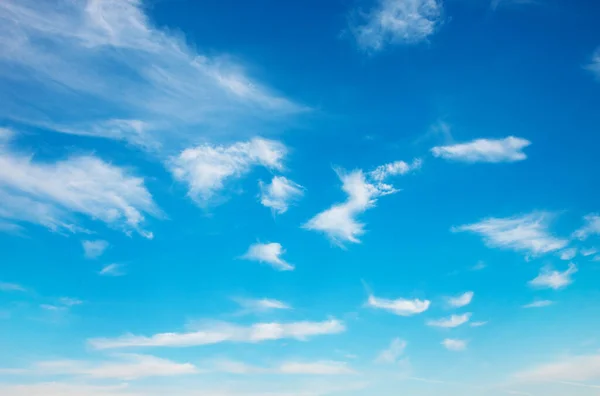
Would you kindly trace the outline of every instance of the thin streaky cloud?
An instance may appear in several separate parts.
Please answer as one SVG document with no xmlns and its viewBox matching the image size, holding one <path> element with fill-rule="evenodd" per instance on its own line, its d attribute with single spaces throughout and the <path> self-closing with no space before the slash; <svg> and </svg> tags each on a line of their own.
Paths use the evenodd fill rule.
<svg viewBox="0 0 600 396">
<path fill-rule="evenodd" d="M 514 374 L 514 378 L 521 381 L 534 383 L 563 381 L 570 382 L 583 382 L 595 379 L 600 378 L 600 355 L 596 354 L 590 354 L 588 355 L 581 355 L 562 357 L 553 362 L 543 363 L 516 373 Z"/>
<path fill-rule="evenodd" d="M 5 282 L 0 282 L 0 291 L 5 292 L 24 292 L 28 290 L 20 284 Z"/>
<path fill-rule="evenodd" d="M 423 313 L 428 310 L 431 304 L 429 300 L 411 299 L 400 298 L 396 299 L 388 299 L 375 297 L 374 295 L 369 295 L 367 301 L 366 306 L 372 308 L 384 310 L 399 316 L 411 316 Z"/>
<path fill-rule="evenodd" d="M 525 160 L 527 156 L 522 150 L 532 144 L 526 139 L 510 136 L 503 139 L 477 139 L 471 142 L 456 144 L 445 146 L 437 146 L 432 148 L 431 151 L 434 156 L 449 160 L 472 163 L 479 162 L 497 163 L 504 162 L 513 162 Z"/>
<path fill-rule="evenodd" d="M 600 214 L 596 213 L 591 213 L 583 217 L 584 225 L 573 233 L 573 237 L 582 240 L 586 240 L 589 236 L 596 235 L 600 235 Z"/>
<path fill-rule="evenodd" d="M 446 298 L 446 302 L 448 306 L 454 308 L 458 308 L 466 306 L 470 304 L 471 303 L 474 296 L 474 292 L 470 291 L 461 294 L 457 296 L 452 297 L 448 297 Z"/>
<path fill-rule="evenodd" d="M 454 328 L 462 325 L 466 323 L 470 320 L 472 313 L 466 313 L 459 315 L 451 315 L 450 317 L 427 321 L 426 323 L 428 326 L 446 328 Z"/>
<path fill-rule="evenodd" d="M 279 300 L 268 298 L 255 299 L 245 298 L 233 298 L 232 300 L 236 302 L 242 309 L 242 313 L 262 313 L 274 311 L 286 310 L 290 310 L 293 308 L 288 304 Z"/>
<path fill-rule="evenodd" d="M 98 273 L 99 275 L 104 276 L 111 276 L 116 277 L 125 275 L 124 267 L 122 264 L 114 263 L 110 263 L 112 264 L 105 265 Z"/>
<path fill-rule="evenodd" d="M 580 252 L 582 255 L 586 257 L 598 253 L 598 250 L 595 248 L 589 248 L 585 249 L 581 249 Z"/>
<path fill-rule="evenodd" d="M 547 307 L 554 304 L 554 302 L 550 300 L 536 300 L 532 302 L 522 306 L 524 307 L 522 308 L 538 308 Z"/>
<path fill-rule="evenodd" d="M 572 263 L 569 263 L 568 268 L 564 271 L 554 270 L 548 267 L 541 268 L 539 275 L 528 283 L 530 286 L 536 288 L 548 288 L 556 290 L 564 288 L 573 283 L 572 275 L 576 273 L 578 269 L 576 265 Z"/>
</svg>

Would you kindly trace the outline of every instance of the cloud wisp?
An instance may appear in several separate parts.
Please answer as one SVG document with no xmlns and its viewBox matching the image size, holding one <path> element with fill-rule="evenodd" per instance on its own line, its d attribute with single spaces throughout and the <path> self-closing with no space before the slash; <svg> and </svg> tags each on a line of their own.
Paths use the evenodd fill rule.
<svg viewBox="0 0 600 396">
<path fill-rule="evenodd" d="M 554 304 L 554 302 L 550 300 L 536 300 L 532 302 L 525 305 L 523 305 L 523 308 L 529 309 L 534 308 L 540 308 L 547 307 Z"/>
<path fill-rule="evenodd" d="M 246 253 L 241 258 L 268 264 L 275 269 L 281 271 L 290 271 L 294 270 L 294 266 L 290 264 L 280 257 L 285 253 L 285 251 L 280 243 L 256 243 L 251 245 Z"/>
<path fill-rule="evenodd" d="M 271 209 L 276 214 L 282 214 L 286 212 L 291 204 L 299 200 L 304 194 L 304 188 L 300 185 L 283 176 L 274 176 L 269 184 L 259 181 L 260 193 L 260 201 L 262 205 Z"/>
<path fill-rule="evenodd" d="M 470 142 L 444 146 L 437 146 L 432 148 L 431 151 L 434 156 L 448 160 L 473 163 L 478 162 L 487 162 L 491 163 L 508 162 L 513 162 L 525 160 L 527 156 L 522 150 L 532 143 L 526 139 L 510 136 L 503 139 L 477 139 Z"/>
<path fill-rule="evenodd" d="M 463 351 L 465 350 L 467 346 L 467 342 L 465 340 L 455 339 L 445 339 L 442 341 L 442 345 L 447 349 L 451 351 Z"/>
<path fill-rule="evenodd" d="M 397 362 L 399 358 L 403 355 L 407 345 L 406 341 L 399 338 L 394 338 L 391 342 L 388 348 L 380 352 L 375 361 L 382 364 L 393 364 Z"/>
<path fill-rule="evenodd" d="M 431 304 L 429 300 L 412 299 L 397 298 L 399 299 L 388 299 L 375 297 L 374 295 L 369 295 L 366 304 L 367 307 L 384 310 L 399 316 L 411 316 L 423 313 L 428 310 Z"/>
<path fill-rule="evenodd" d="M 101 256 L 104 252 L 109 246 L 109 242 L 102 240 L 87 240 L 82 242 L 82 246 L 84 251 L 84 256 L 89 259 L 95 259 Z"/>
<path fill-rule="evenodd" d="M 568 267 L 565 271 L 560 271 L 554 270 L 548 267 L 543 267 L 537 277 L 528 282 L 530 286 L 536 288 L 548 288 L 556 290 L 564 288 L 573 283 L 572 275 L 578 271 L 576 264 L 570 263 Z"/>
<path fill-rule="evenodd" d="M 472 313 L 466 313 L 459 315 L 452 315 L 447 318 L 443 318 L 435 320 L 431 320 L 427 321 L 427 326 L 446 328 L 454 328 L 462 325 L 466 323 L 470 320 Z"/>
<path fill-rule="evenodd" d="M 457 296 L 452 297 L 448 297 L 446 298 L 446 302 L 448 306 L 454 308 L 458 308 L 466 306 L 470 304 L 474 296 L 474 292 L 470 291 L 468 291 L 464 293 Z"/>
</svg>

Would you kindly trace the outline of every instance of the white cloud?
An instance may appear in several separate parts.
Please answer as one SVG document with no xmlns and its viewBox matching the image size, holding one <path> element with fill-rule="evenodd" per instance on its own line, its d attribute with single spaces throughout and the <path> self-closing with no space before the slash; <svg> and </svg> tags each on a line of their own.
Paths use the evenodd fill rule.
<svg viewBox="0 0 600 396">
<path fill-rule="evenodd" d="M 254 312 L 259 313 L 280 310 L 289 310 L 293 308 L 291 306 L 281 301 L 274 299 L 265 298 L 259 299 L 235 298 L 234 301 L 237 302 L 244 311 L 242 312 Z"/>
<path fill-rule="evenodd" d="M 584 67 L 588 70 L 593 73 L 596 78 L 596 79 L 600 81 L 600 48 L 596 49 L 592 56 L 591 62 L 587 65 Z"/>
<path fill-rule="evenodd" d="M 87 241 L 83 241 L 82 244 L 84 250 L 84 254 L 86 258 L 93 259 L 100 257 L 104 252 L 108 248 L 109 244 L 107 241 L 101 240 Z"/>
<path fill-rule="evenodd" d="M 475 322 L 471 322 L 470 325 L 472 327 L 481 327 L 486 325 L 489 323 L 486 321 L 479 321 Z"/>
<path fill-rule="evenodd" d="M 43 382 L 41 383 L 15 384 L 0 384 L 0 394 L 7 396 L 143 396 L 138 393 L 129 392 L 126 384 L 122 385 L 90 385 L 74 383 L 54 382 Z"/>
<path fill-rule="evenodd" d="M 393 339 L 388 348 L 380 352 L 380 353 L 376 359 L 376 363 L 391 364 L 396 363 L 401 355 L 402 356 L 407 345 L 406 341 L 399 338 Z"/>
<path fill-rule="evenodd" d="M 372 308 L 381 309 L 392 313 L 399 316 L 411 316 L 425 312 L 430 306 L 430 301 L 426 300 L 412 299 L 414 300 L 400 298 L 393 300 L 381 298 L 378 298 L 372 295 L 369 295 L 366 305 Z"/>
<path fill-rule="evenodd" d="M 482 235 L 487 245 L 493 247 L 497 247 L 519 251 L 523 251 L 532 255 L 538 255 L 562 249 L 567 246 L 568 240 L 555 237 L 549 233 L 549 222 L 550 214 L 543 212 L 537 212 L 525 215 L 505 218 L 488 218 L 476 223 L 453 228 L 455 232 L 469 231 Z"/>
<path fill-rule="evenodd" d="M 171 158 L 169 162 L 170 169 L 176 179 L 187 184 L 189 189 L 188 195 L 198 204 L 205 206 L 214 198 L 217 193 L 225 187 L 225 182 L 242 177 L 249 172 L 255 166 L 261 166 L 275 170 L 283 169 L 283 160 L 287 152 L 287 148 L 281 142 L 259 138 L 254 138 L 245 142 L 238 142 L 228 146 L 206 144 L 184 150 L 178 155 Z"/>
<path fill-rule="evenodd" d="M 370 51 L 378 51 L 391 44 L 412 44 L 424 41 L 436 31 L 442 20 L 443 9 L 441 1 L 435 0 L 378 0 L 377 6 L 361 18 L 360 23 L 350 27 L 360 48 Z"/>
<path fill-rule="evenodd" d="M 530 382 L 581 381 L 600 379 L 600 355 L 586 355 L 582 356 L 562 357 L 559 361 L 552 363 L 542 364 L 515 374 L 516 378 L 523 381 Z"/>
<path fill-rule="evenodd" d="M 125 275 L 125 273 L 122 268 L 123 267 L 121 264 L 113 263 L 111 264 L 106 265 L 99 271 L 99 275 L 106 276 L 121 276 Z"/>
<path fill-rule="evenodd" d="M 492 163 L 505 162 L 512 162 L 524 160 L 527 158 L 526 154 L 521 150 L 532 143 L 525 139 L 510 136 L 503 139 L 477 139 L 471 142 L 444 146 L 433 147 L 431 151 L 434 156 L 450 160 L 466 162 L 488 162 Z"/>
<path fill-rule="evenodd" d="M 272 209 L 273 213 L 281 214 L 285 213 L 288 209 L 291 203 L 302 197 L 304 193 L 304 189 L 301 185 L 297 184 L 283 176 L 274 176 L 270 184 L 266 184 L 259 180 L 259 185 L 261 192 L 260 200 L 261 204 Z"/>
<path fill-rule="evenodd" d="M 471 313 L 467 313 L 460 315 L 452 315 L 449 317 L 436 320 L 431 320 L 427 321 L 427 325 L 429 326 L 447 328 L 454 328 L 462 325 L 466 323 L 470 320 Z"/>
<path fill-rule="evenodd" d="M 315 336 L 322 335 L 337 334 L 345 331 L 345 325 L 340 321 L 332 319 L 322 322 L 310 322 L 306 321 L 287 323 L 258 323 L 247 326 L 241 326 L 229 323 L 217 323 L 204 327 L 197 331 L 182 333 L 161 333 L 148 337 L 128 334 L 117 338 L 99 338 L 88 340 L 91 346 L 97 349 L 110 349 L 132 347 L 179 347 L 209 345 L 227 342 L 248 343 L 256 343 L 264 341 L 286 339 L 305 340 Z"/>
<path fill-rule="evenodd" d="M 479 271 L 484 269 L 487 268 L 487 264 L 485 262 L 481 261 L 478 262 L 478 263 L 474 265 L 471 269 L 474 271 Z"/>
<path fill-rule="evenodd" d="M 286 252 L 279 243 L 268 243 L 264 244 L 260 243 L 256 243 L 251 245 L 246 253 L 242 257 L 244 259 L 267 263 L 279 271 L 289 271 L 294 270 L 294 266 L 288 263 L 280 257 Z"/>
<path fill-rule="evenodd" d="M 64 297 L 62 297 L 58 299 L 59 303 L 67 307 L 69 307 L 83 304 L 83 301 L 76 298 Z"/>
<path fill-rule="evenodd" d="M 454 308 L 458 308 L 463 307 L 470 304 L 474 296 L 474 292 L 470 291 L 468 291 L 460 295 L 454 297 L 450 297 L 446 298 L 446 301 L 449 306 Z"/>
<path fill-rule="evenodd" d="M 595 248 L 590 248 L 586 249 L 581 249 L 580 252 L 582 255 L 586 257 L 598 253 L 598 250 Z"/>
<path fill-rule="evenodd" d="M 585 225 L 576 231 L 573 236 L 581 240 L 585 240 L 592 235 L 596 235 L 600 234 L 600 214 L 592 213 L 584 216 Z"/>
<path fill-rule="evenodd" d="M 451 351 L 461 351 L 465 350 L 467 346 L 467 342 L 463 340 L 455 339 L 445 339 L 442 341 L 442 345 L 447 349 Z"/>
<path fill-rule="evenodd" d="M 272 367 L 259 367 L 236 361 L 226 360 L 220 360 L 211 363 L 211 367 L 218 372 L 223 372 L 235 374 L 274 374 L 297 375 L 342 375 L 355 374 L 355 371 L 350 368 L 345 362 L 329 361 L 301 362 L 284 362 Z"/>
<path fill-rule="evenodd" d="M 538 276 L 529 282 L 529 286 L 540 288 L 550 288 L 556 290 L 563 288 L 569 285 L 573 282 L 571 275 L 575 274 L 578 270 L 575 264 L 570 263 L 567 270 L 562 272 L 548 268 L 549 267 L 542 268 Z"/>
<path fill-rule="evenodd" d="M 0 117 L 54 129 L 60 132 L 125 140 L 130 143 L 152 149 L 168 146 L 179 148 L 198 143 L 198 130 L 203 136 L 222 135 L 227 131 L 239 135 L 259 126 L 268 127 L 269 122 L 300 112 L 305 109 L 274 93 L 246 75 L 239 63 L 226 56 L 208 56 L 197 52 L 192 45 L 187 45 L 181 33 L 155 27 L 144 12 L 142 0 L 93 0 L 40 2 L 33 0 L 5 0 L 0 3 L 0 46 L 4 49 L 0 54 Z"/>
<path fill-rule="evenodd" d="M 81 230 L 74 215 L 79 214 L 101 221 L 112 227 L 121 229 L 127 232 L 136 231 L 142 235 L 151 238 L 152 234 L 144 230 L 145 214 L 160 217 L 161 213 L 144 184 L 144 179 L 133 175 L 127 170 L 105 162 L 98 158 L 90 155 L 74 156 L 52 163 L 35 161 L 29 156 L 11 151 L 7 146 L 0 146 L 0 218 L 10 222 L 27 222 L 41 225 L 55 231 L 68 231 L 73 232 Z"/>
<path fill-rule="evenodd" d="M 336 245 L 343 246 L 344 242 L 360 243 L 359 237 L 365 233 L 364 224 L 358 221 L 358 216 L 375 205 L 378 197 L 398 192 L 391 185 L 380 183 L 373 184 L 368 182 L 362 170 L 357 170 L 347 173 L 341 170 L 336 171 L 342 182 L 342 189 L 348 196 L 347 200 L 342 203 L 334 205 L 328 209 L 318 214 L 308 221 L 303 227 L 307 229 L 321 232 L 327 235 Z"/>
<path fill-rule="evenodd" d="M 14 283 L 2 282 L 0 282 L 0 291 L 5 292 L 16 292 L 14 291 L 23 292 L 27 290 L 22 286 L 18 284 Z"/>
<path fill-rule="evenodd" d="M 577 249 L 575 248 L 569 248 L 565 249 L 560 252 L 560 259 L 563 260 L 569 261 L 573 259 L 577 254 Z"/>
<path fill-rule="evenodd" d="M 532 302 L 523 306 L 523 308 L 540 308 L 549 306 L 553 304 L 555 302 L 548 300 L 536 300 Z"/>
<path fill-rule="evenodd" d="M 369 173 L 370 178 L 375 181 L 380 183 L 384 181 L 388 178 L 394 176 L 400 175 L 404 175 L 410 172 L 420 169 L 422 166 L 422 159 L 416 159 L 410 164 L 403 161 L 397 161 L 379 166 L 374 170 Z"/>
<path fill-rule="evenodd" d="M 198 369 L 193 365 L 189 363 L 178 363 L 169 360 L 147 355 L 126 354 L 119 355 L 120 360 L 98 362 L 63 360 L 38 362 L 33 369 L 34 371 L 51 375 L 67 375 L 82 376 L 100 379 L 110 379 L 133 380 L 147 377 L 174 376 L 193 374 L 198 373 Z"/>
</svg>

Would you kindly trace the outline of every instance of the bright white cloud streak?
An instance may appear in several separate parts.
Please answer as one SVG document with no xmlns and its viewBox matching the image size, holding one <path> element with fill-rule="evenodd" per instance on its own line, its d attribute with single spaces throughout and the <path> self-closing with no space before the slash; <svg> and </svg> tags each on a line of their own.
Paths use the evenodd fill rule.
<svg viewBox="0 0 600 396">
<path fill-rule="evenodd" d="M 289 271 L 294 270 L 294 266 L 285 261 L 281 257 L 285 252 L 281 244 L 277 243 L 256 243 L 251 245 L 246 253 L 242 257 L 243 259 L 257 261 L 263 263 L 267 263 L 275 269 L 281 271 Z"/>
<path fill-rule="evenodd" d="M 450 297 L 446 298 L 446 301 L 449 306 L 454 308 L 458 308 L 463 307 L 470 304 L 474 296 L 474 292 L 470 291 L 469 291 L 454 297 Z"/>
<path fill-rule="evenodd" d="M 492 163 L 505 162 L 513 162 L 525 160 L 527 156 L 522 150 L 532 143 L 525 139 L 510 136 L 503 139 L 477 139 L 471 142 L 451 145 L 434 147 L 430 150 L 434 156 L 450 160 L 466 162 L 488 162 Z"/>
<path fill-rule="evenodd" d="M 361 18 L 350 27 L 360 48 L 370 52 L 381 50 L 388 45 L 399 44 L 413 44 L 427 40 L 436 31 L 442 20 L 443 12 L 442 2 L 437 0 L 378 0 L 375 7 L 366 13 L 360 12 Z"/>
<path fill-rule="evenodd" d="M 265 341 L 287 339 L 304 340 L 321 335 L 337 334 L 346 331 L 343 322 L 333 319 L 321 322 L 311 322 L 307 321 L 286 323 L 258 323 L 248 326 L 242 326 L 225 322 L 213 324 L 196 331 L 184 333 L 162 333 L 151 336 L 138 336 L 129 334 L 116 338 L 98 338 L 89 340 L 89 344 L 96 349 L 109 349 L 133 347 L 185 347 L 216 344 L 228 342 L 237 343 L 256 343 Z"/>
<path fill-rule="evenodd" d="M 462 325 L 466 323 L 470 320 L 471 313 L 466 313 L 459 315 L 452 315 L 449 317 L 436 320 L 431 320 L 427 321 L 427 326 L 446 328 L 454 328 Z"/>
<path fill-rule="evenodd" d="M 425 312 L 430 306 L 430 300 L 409 299 L 399 298 L 394 300 L 390 299 L 379 298 L 372 295 L 369 295 L 366 306 L 387 311 L 399 316 L 411 316 Z"/>
<path fill-rule="evenodd" d="M 541 212 L 527 214 L 527 215 L 504 218 L 488 218 L 476 223 L 453 228 L 455 232 L 467 231 L 476 233 L 481 235 L 488 246 L 515 250 L 525 252 L 534 256 L 562 249 L 567 246 L 569 240 L 556 237 L 552 235 L 549 230 L 549 220 L 551 216 L 549 213 Z"/>
<path fill-rule="evenodd" d="M 550 300 L 537 300 L 523 306 L 523 308 L 528 308 L 526 309 L 535 308 L 540 308 L 549 306 L 553 304 L 554 302 Z"/>
<path fill-rule="evenodd" d="M 393 339 L 388 348 L 380 352 L 376 359 L 376 363 L 388 364 L 392 364 L 397 362 L 399 358 L 403 355 L 407 345 L 406 341 L 399 338 Z"/>
<path fill-rule="evenodd" d="M 600 235 L 600 214 L 592 213 L 584 216 L 584 222 L 585 222 L 584 226 L 579 229 L 574 233 L 574 237 L 579 238 L 577 239 L 583 240 L 587 239 L 591 235 Z"/>
<path fill-rule="evenodd" d="M 288 310 L 293 308 L 291 306 L 279 300 L 266 298 L 258 299 L 236 298 L 233 301 L 237 302 L 244 311 L 245 312 L 252 312 L 261 313 L 265 312 L 283 310 Z"/>
<path fill-rule="evenodd" d="M 541 270 L 538 276 L 529 282 L 530 286 L 538 288 L 548 288 L 556 290 L 564 288 L 573 283 L 572 275 L 576 273 L 578 270 L 575 264 L 570 263 L 567 269 L 563 272 L 551 269 L 546 267 Z"/>
</svg>

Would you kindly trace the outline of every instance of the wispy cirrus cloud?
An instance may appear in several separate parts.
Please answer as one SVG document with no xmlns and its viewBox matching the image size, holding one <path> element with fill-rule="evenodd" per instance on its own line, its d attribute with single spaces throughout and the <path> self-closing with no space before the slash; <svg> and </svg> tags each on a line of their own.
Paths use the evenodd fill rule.
<svg viewBox="0 0 600 396">
<path fill-rule="evenodd" d="M 447 349 L 451 351 L 461 351 L 465 350 L 467 346 L 467 342 L 465 340 L 455 339 L 445 339 L 442 341 L 442 345 Z"/>
<path fill-rule="evenodd" d="M 116 277 L 125 275 L 125 272 L 123 268 L 124 267 L 122 264 L 114 263 L 110 263 L 112 264 L 105 265 L 98 273 L 99 275 L 104 276 L 111 276 Z"/>
<path fill-rule="evenodd" d="M 0 44 L 3 49 L 0 58 L 0 117 L 65 133 L 121 140 L 152 150 L 177 149 L 198 143 L 198 130 L 203 131 L 202 136 L 222 136 L 225 130 L 230 130 L 234 136 L 244 135 L 253 126 L 268 126 L 270 122 L 301 112 L 305 109 L 250 78 L 239 63 L 225 56 L 209 56 L 198 52 L 176 33 L 156 27 L 147 16 L 140 0 L 60 0 L 42 3 L 32 0 L 8 0 L 0 3 Z"/>
<path fill-rule="evenodd" d="M 595 50 L 595 51 L 592 56 L 590 62 L 584 67 L 593 74 L 596 79 L 596 80 L 600 81 L 600 47 Z"/>
<path fill-rule="evenodd" d="M 536 300 L 532 302 L 525 305 L 523 305 L 523 308 L 529 309 L 532 308 L 538 308 L 547 307 L 553 304 L 554 304 L 554 302 L 550 300 Z"/>
<path fill-rule="evenodd" d="M 280 271 L 293 271 L 295 267 L 280 257 L 285 253 L 285 251 L 280 243 L 256 243 L 251 245 L 246 253 L 241 258 L 248 260 L 259 261 L 257 262 L 266 263 Z"/>
<path fill-rule="evenodd" d="M 575 248 L 568 248 L 561 251 L 559 256 L 561 260 L 565 260 L 568 261 L 574 259 L 577 254 L 577 249 Z"/>
<path fill-rule="evenodd" d="M 562 357 L 555 362 L 541 364 L 514 374 L 514 378 L 526 382 L 544 382 L 567 381 L 586 381 L 596 379 L 600 379 L 600 355 L 581 355 L 579 356 Z"/>
<path fill-rule="evenodd" d="M 427 326 L 446 328 L 454 328 L 463 325 L 469 321 L 472 314 L 470 313 L 466 313 L 459 315 L 452 315 L 449 317 L 436 320 L 430 320 L 426 322 Z"/>
<path fill-rule="evenodd" d="M 315 336 L 337 334 L 346 331 L 343 322 L 334 319 L 320 322 L 311 322 L 307 321 L 284 323 L 273 322 L 265 323 L 258 323 L 247 326 L 242 326 L 225 322 L 212 323 L 195 331 L 183 333 L 161 333 L 150 336 L 138 336 L 130 334 L 115 338 L 97 338 L 89 340 L 89 344 L 96 349 L 112 349 L 134 347 L 185 347 L 216 344 L 228 342 L 233 343 L 256 343 L 265 341 L 286 339 L 305 340 Z"/>
<path fill-rule="evenodd" d="M 389 346 L 385 350 L 381 351 L 375 360 L 377 363 L 388 364 L 393 364 L 397 362 L 399 358 L 403 355 L 407 345 L 406 341 L 399 338 L 394 338 L 391 342 Z"/>
<path fill-rule="evenodd" d="M 315 216 L 302 226 L 303 228 L 324 233 L 332 242 L 341 247 L 346 243 L 360 243 L 359 237 L 365 233 L 365 224 L 360 222 L 358 218 L 363 213 L 376 205 L 378 198 L 395 193 L 399 191 L 391 185 L 386 183 L 387 178 L 405 174 L 421 167 L 421 160 L 417 159 L 410 165 L 402 161 L 398 161 L 380 166 L 374 170 L 366 173 L 359 169 L 351 172 L 347 172 L 339 168 L 335 170 L 342 183 L 342 189 L 347 195 L 346 201 L 334 205 Z"/>
<path fill-rule="evenodd" d="M 488 218 L 476 223 L 461 226 L 452 228 L 453 232 L 462 232 L 466 231 L 476 233 L 481 235 L 488 246 L 514 250 L 525 252 L 532 255 L 538 255 L 562 249 L 568 245 L 569 240 L 556 237 L 550 233 L 549 226 L 551 214 L 546 212 L 535 212 L 530 214 L 505 218 Z"/>
<path fill-rule="evenodd" d="M 286 146 L 280 142 L 261 138 L 254 138 L 248 141 L 239 142 L 229 145 L 215 145 L 205 144 L 195 147 L 186 149 L 169 160 L 169 167 L 175 179 L 186 184 L 188 188 L 188 196 L 201 206 L 206 206 L 213 201 L 217 193 L 224 188 L 226 182 L 240 178 L 250 172 L 253 167 L 260 166 L 273 170 L 283 170 L 282 162 L 287 152 Z"/>
<path fill-rule="evenodd" d="M 356 374 L 356 372 L 350 368 L 346 362 L 332 361 L 325 360 L 309 362 L 303 361 L 291 361 L 283 362 L 271 367 L 263 367 L 252 365 L 237 361 L 229 360 L 219 360 L 211 363 L 211 367 L 214 371 L 227 373 L 244 375 L 255 374 L 272 374 L 295 375 L 343 375 Z"/>
<path fill-rule="evenodd" d="M 527 156 L 522 150 L 532 143 L 526 139 L 510 136 L 503 139 L 477 139 L 470 142 L 450 145 L 433 147 L 431 151 L 434 156 L 449 160 L 474 163 L 479 162 L 499 163 L 500 162 L 513 162 L 525 160 Z"/>
<path fill-rule="evenodd" d="M 397 298 L 399 299 L 388 299 L 375 297 L 374 295 L 369 295 L 366 304 L 366 306 L 387 311 L 399 316 L 410 316 L 422 313 L 429 309 L 431 303 L 429 300 L 411 299 Z"/>
<path fill-rule="evenodd" d="M 441 1 L 437 0 L 378 0 L 374 8 L 366 12 L 358 12 L 358 19 L 351 21 L 350 30 L 353 34 L 359 47 L 364 50 L 370 52 L 379 51 L 389 45 L 402 44 L 415 44 L 426 40 L 435 33 L 442 21 L 443 13 L 443 6 Z"/>
<path fill-rule="evenodd" d="M 264 206 L 272 209 L 273 213 L 282 214 L 286 212 L 291 204 L 301 198 L 304 194 L 304 188 L 300 185 L 283 176 L 274 176 L 269 184 L 259 181 L 260 193 L 260 203 Z"/>
<path fill-rule="evenodd" d="M 274 299 L 266 298 L 257 299 L 243 298 L 232 298 L 242 309 L 242 313 L 263 313 L 267 312 L 285 310 L 289 310 L 293 308 L 290 305 L 282 301 Z"/>
<path fill-rule="evenodd" d="M 446 302 L 450 307 L 454 308 L 458 308 L 466 306 L 470 304 L 474 296 L 474 292 L 470 291 L 461 294 L 457 296 L 452 297 L 448 297 L 446 298 Z"/>
<path fill-rule="evenodd" d="M 5 292 L 24 292 L 28 289 L 19 284 L 6 282 L 0 282 L 0 291 Z"/>
<path fill-rule="evenodd" d="M 87 241 L 82 241 L 82 245 L 84 250 L 84 256 L 89 259 L 94 259 L 100 257 L 109 246 L 109 242 L 102 240 L 85 240 Z"/>
<path fill-rule="evenodd" d="M 118 167 L 91 155 L 74 156 L 55 162 L 34 161 L 31 156 L 14 150 L 7 144 L 0 144 L 0 220 L 14 224 L 31 223 L 46 227 L 53 231 L 74 232 L 82 230 L 78 223 L 78 216 L 82 215 L 92 219 L 104 222 L 108 226 L 122 230 L 127 233 L 134 231 L 147 238 L 151 238 L 153 234 L 144 229 L 145 215 L 160 217 L 161 212 L 147 189 L 143 178 L 133 175 L 130 170 Z"/>
<path fill-rule="evenodd" d="M 573 233 L 573 236 L 581 240 L 586 240 L 589 236 L 594 235 L 600 235 L 600 214 L 596 213 L 590 213 L 584 217 L 584 225 Z"/>
<path fill-rule="evenodd" d="M 550 288 L 556 290 L 564 288 L 573 283 L 572 275 L 578 271 L 576 264 L 570 263 L 567 269 L 561 272 L 547 267 L 542 268 L 538 276 L 529 282 L 529 285 L 536 288 Z"/>
</svg>

